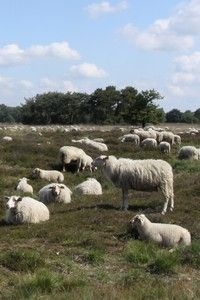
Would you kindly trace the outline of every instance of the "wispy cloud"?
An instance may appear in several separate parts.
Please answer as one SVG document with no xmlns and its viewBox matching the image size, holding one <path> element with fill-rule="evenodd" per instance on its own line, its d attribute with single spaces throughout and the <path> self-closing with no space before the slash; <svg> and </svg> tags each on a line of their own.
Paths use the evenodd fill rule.
<svg viewBox="0 0 200 300">
<path fill-rule="evenodd" d="M 75 76 L 80 77 L 98 78 L 102 78 L 107 76 L 107 72 L 100 68 L 98 68 L 95 64 L 87 63 L 83 63 L 78 65 L 73 65 L 70 69 L 71 74 Z"/>
<path fill-rule="evenodd" d="M 145 30 L 141 30 L 131 23 L 127 24 L 121 29 L 121 33 L 129 40 L 135 45 L 140 48 L 147 50 L 152 50 L 169 51 L 171 50 L 176 51 L 189 49 L 192 48 L 195 42 L 195 38 L 200 36 L 200 0 L 191 0 L 186 2 L 181 5 L 179 5 L 170 17 L 165 19 L 159 19 L 157 20 L 147 28 Z"/>
<path fill-rule="evenodd" d="M 67 42 L 56 42 L 48 45 L 33 45 L 26 49 L 22 49 L 16 44 L 12 44 L 6 45 L 1 48 L 0 49 L 0 66 L 8 66 L 24 64 L 35 58 L 54 57 L 63 59 L 74 60 L 80 59 L 80 54 L 75 50 L 71 48 Z"/>
<path fill-rule="evenodd" d="M 87 6 L 86 9 L 89 14 L 91 18 L 97 18 L 101 16 L 101 15 L 117 13 L 127 9 L 128 7 L 127 1 L 122 1 L 114 5 L 113 5 L 108 1 L 103 1 L 99 3 L 93 3 Z"/>
</svg>

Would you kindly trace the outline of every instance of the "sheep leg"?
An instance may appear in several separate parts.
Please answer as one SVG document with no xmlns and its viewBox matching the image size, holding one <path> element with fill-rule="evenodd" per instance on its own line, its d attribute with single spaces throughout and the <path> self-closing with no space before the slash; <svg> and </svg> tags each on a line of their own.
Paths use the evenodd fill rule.
<svg viewBox="0 0 200 300">
<path fill-rule="evenodd" d="M 122 189 L 122 205 L 121 209 L 126 211 L 128 208 L 128 190 L 124 189 Z"/>
</svg>

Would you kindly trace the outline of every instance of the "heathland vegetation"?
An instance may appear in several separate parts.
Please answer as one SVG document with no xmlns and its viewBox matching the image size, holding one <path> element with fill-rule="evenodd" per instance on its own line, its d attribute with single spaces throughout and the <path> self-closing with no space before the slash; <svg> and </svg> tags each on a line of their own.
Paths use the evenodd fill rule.
<svg viewBox="0 0 200 300">
<path fill-rule="evenodd" d="M 50 126 L 49 130 L 24 126 L 24 128 L 14 125 L 13 130 L 8 126 L 2 126 L 0 132 L 0 138 L 6 135 L 13 137 L 12 141 L 2 141 L 0 145 L 0 193 L 1 197 L 0 214 L 0 298 L 17 300 L 30 299 L 104 299 L 108 300 L 137 299 L 200 299 L 200 184 L 200 160 L 194 161 L 182 161 L 177 159 L 178 147 L 174 146 L 169 154 L 163 154 L 156 149 L 150 150 L 134 146 L 130 143 L 120 143 L 119 138 L 123 133 L 116 126 L 111 130 L 88 129 L 87 131 L 64 130 L 58 126 Z M 65 178 L 64 182 L 72 191 L 75 186 L 89 177 L 94 177 L 102 184 L 103 194 L 98 196 L 81 196 L 72 194 L 72 202 L 68 204 L 49 204 L 50 220 L 37 224 L 9 225 L 4 223 L 5 208 L 4 197 L 20 193 L 15 189 L 18 179 L 24 177 L 29 177 L 34 192 L 33 197 L 37 199 L 39 190 L 47 183 L 43 180 L 32 178 L 32 170 L 37 167 L 44 169 L 53 169 L 62 170 L 57 156 L 59 148 L 64 145 L 72 145 L 71 139 L 79 139 L 86 136 L 93 138 L 103 138 L 109 149 L 108 154 L 136 159 L 151 158 L 160 158 L 169 162 L 173 168 L 174 177 L 175 209 L 164 216 L 160 214 L 163 203 L 163 195 L 159 192 L 136 192 L 130 191 L 129 198 L 130 209 L 126 212 L 119 210 L 121 202 L 121 191 L 106 180 L 99 170 L 92 174 L 88 171 L 77 173 L 68 171 L 64 174 Z M 130 219 L 139 212 L 143 212 L 154 222 L 175 223 L 187 228 L 191 232 L 192 238 L 192 245 L 184 248 L 179 248 L 173 252 L 152 243 L 148 243 L 137 239 L 137 235 L 129 226 Z M 200 145 L 200 134 L 192 135 L 182 133 L 182 145 Z M 97 150 L 90 148 L 86 145 L 81 145 L 85 152 L 94 158 L 100 154 Z"/>
</svg>

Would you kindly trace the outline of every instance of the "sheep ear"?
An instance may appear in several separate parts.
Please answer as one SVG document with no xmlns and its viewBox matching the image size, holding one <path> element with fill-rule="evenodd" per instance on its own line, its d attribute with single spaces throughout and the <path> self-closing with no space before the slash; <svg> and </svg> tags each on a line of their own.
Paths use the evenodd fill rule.
<svg viewBox="0 0 200 300">
<path fill-rule="evenodd" d="M 105 156 L 107 157 L 104 157 L 104 161 L 105 160 L 109 159 L 109 156 Z"/>
<path fill-rule="evenodd" d="M 52 190 L 53 188 L 53 186 L 51 186 L 47 189 Z"/>
<path fill-rule="evenodd" d="M 9 200 L 10 197 L 8 196 L 4 196 L 4 200 Z"/>
<path fill-rule="evenodd" d="M 22 197 L 19 197 L 14 201 L 18 202 L 22 201 Z"/>
<path fill-rule="evenodd" d="M 65 187 L 61 185 L 59 187 L 62 189 L 66 188 Z"/>
</svg>

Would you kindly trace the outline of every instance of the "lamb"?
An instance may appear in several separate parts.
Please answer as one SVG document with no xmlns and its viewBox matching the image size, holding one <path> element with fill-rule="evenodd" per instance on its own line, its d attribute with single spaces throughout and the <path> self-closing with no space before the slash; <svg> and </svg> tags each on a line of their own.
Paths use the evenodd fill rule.
<svg viewBox="0 0 200 300">
<path fill-rule="evenodd" d="M 165 202 L 163 207 L 162 214 L 166 214 L 168 203 L 170 200 L 170 210 L 172 211 L 174 207 L 173 180 L 173 175 L 172 168 L 170 164 L 163 160 L 155 160 L 151 159 L 141 160 L 134 160 L 126 158 L 120 158 L 118 159 L 114 156 L 108 156 L 102 155 L 93 160 L 92 164 L 102 169 L 105 176 L 114 183 L 115 186 L 122 189 L 122 209 L 127 210 L 128 208 L 128 190 L 130 189 L 144 191 L 150 191 L 157 190 L 159 187 L 165 198 Z"/>
<path fill-rule="evenodd" d="M 25 177 L 24 177 L 20 179 L 19 178 L 18 184 L 16 188 L 16 190 L 22 191 L 24 193 L 28 193 L 33 194 L 33 188 L 29 183 L 28 185 L 27 181 L 30 180 Z"/>
<path fill-rule="evenodd" d="M 171 247 L 173 248 L 179 246 L 177 245 L 182 245 L 187 246 L 191 244 L 191 237 L 190 232 L 186 229 L 178 225 L 172 224 L 157 223 L 153 223 L 143 214 L 138 214 L 129 222 L 133 225 L 135 225 L 138 231 L 139 235 L 142 240 L 147 240 L 155 242 L 165 247 Z"/>
<path fill-rule="evenodd" d="M 193 146 L 184 146 L 179 150 L 178 157 L 180 159 L 185 159 L 198 160 L 199 158 L 199 154 L 197 148 Z"/>
<path fill-rule="evenodd" d="M 44 179 L 50 182 L 62 182 L 64 181 L 64 177 L 62 173 L 60 171 L 54 170 L 44 170 L 39 168 L 35 168 L 33 171 L 33 176 L 38 177 L 36 178 Z"/>
<path fill-rule="evenodd" d="M 140 137 L 136 134 L 128 133 L 130 134 L 126 134 L 121 137 L 120 138 L 121 142 L 124 143 L 129 142 L 133 143 L 133 144 L 138 146 L 140 143 Z"/>
<path fill-rule="evenodd" d="M 95 170 L 96 169 L 92 167 L 92 164 L 93 160 L 91 156 L 90 158 L 90 156 L 86 154 L 82 156 L 80 160 L 81 164 L 81 169 L 82 171 L 86 169 L 89 169 L 90 171 L 91 172 Z"/>
<path fill-rule="evenodd" d="M 10 196 L 12 197 L 4 197 L 8 200 L 6 204 L 6 215 L 5 219 L 6 223 L 11 224 L 33 223 L 40 223 L 38 222 L 49 220 L 49 211 L 45 204 L 42 203 L 30 197 L 29 197 Z"/>
<path fill-rule="evenodd" d="M 171 147 L 170 143 L 166 142 L 167 141 L 162 141 L 158 146 L 159 150 L 163 153 L 170 153 L 171 149 Z"/>
<path fill-rule="evenodd" d="M 77 172 L 79 172 L 81 170 L 82 158 L 86 157 L 86 153 L 80 148 L 79 148 L 72 146 L 62 146 L 59 150 L 59 157 L 62 165 L 62 169 L 64 173 L 66 170 L 65 166 L 66 164 L 70 164 L 73 161 L 77 161 Z"/>
<path fill-rule="evenodd" d="M 44 202 L 42 203 L 48 204 L 52 202 L 64 203 L 66 204 L 71 202 L 71 195 L 72 193 L 70 189 L 65 185 L 63 184 L 53 183 L 45 186 L 39 191 L 39 201 Z"/>
<path fill-rule="evenodd" d="M 151 138 L 148 138 L 144 139 L 141 143 L 141 147 L 146 147 L 144 148 L 152 149 L 157 148 L 157 143 L 156 139 Z"/>
<path fill-rule="evenodd" d="M 74 193 L 81 195 L 101 195 L 102 193 L 102 187 L 100 183 L 94 178 L 88 178 L 87 180 L 81 183 L 74 188 Z"/>
</svg>

